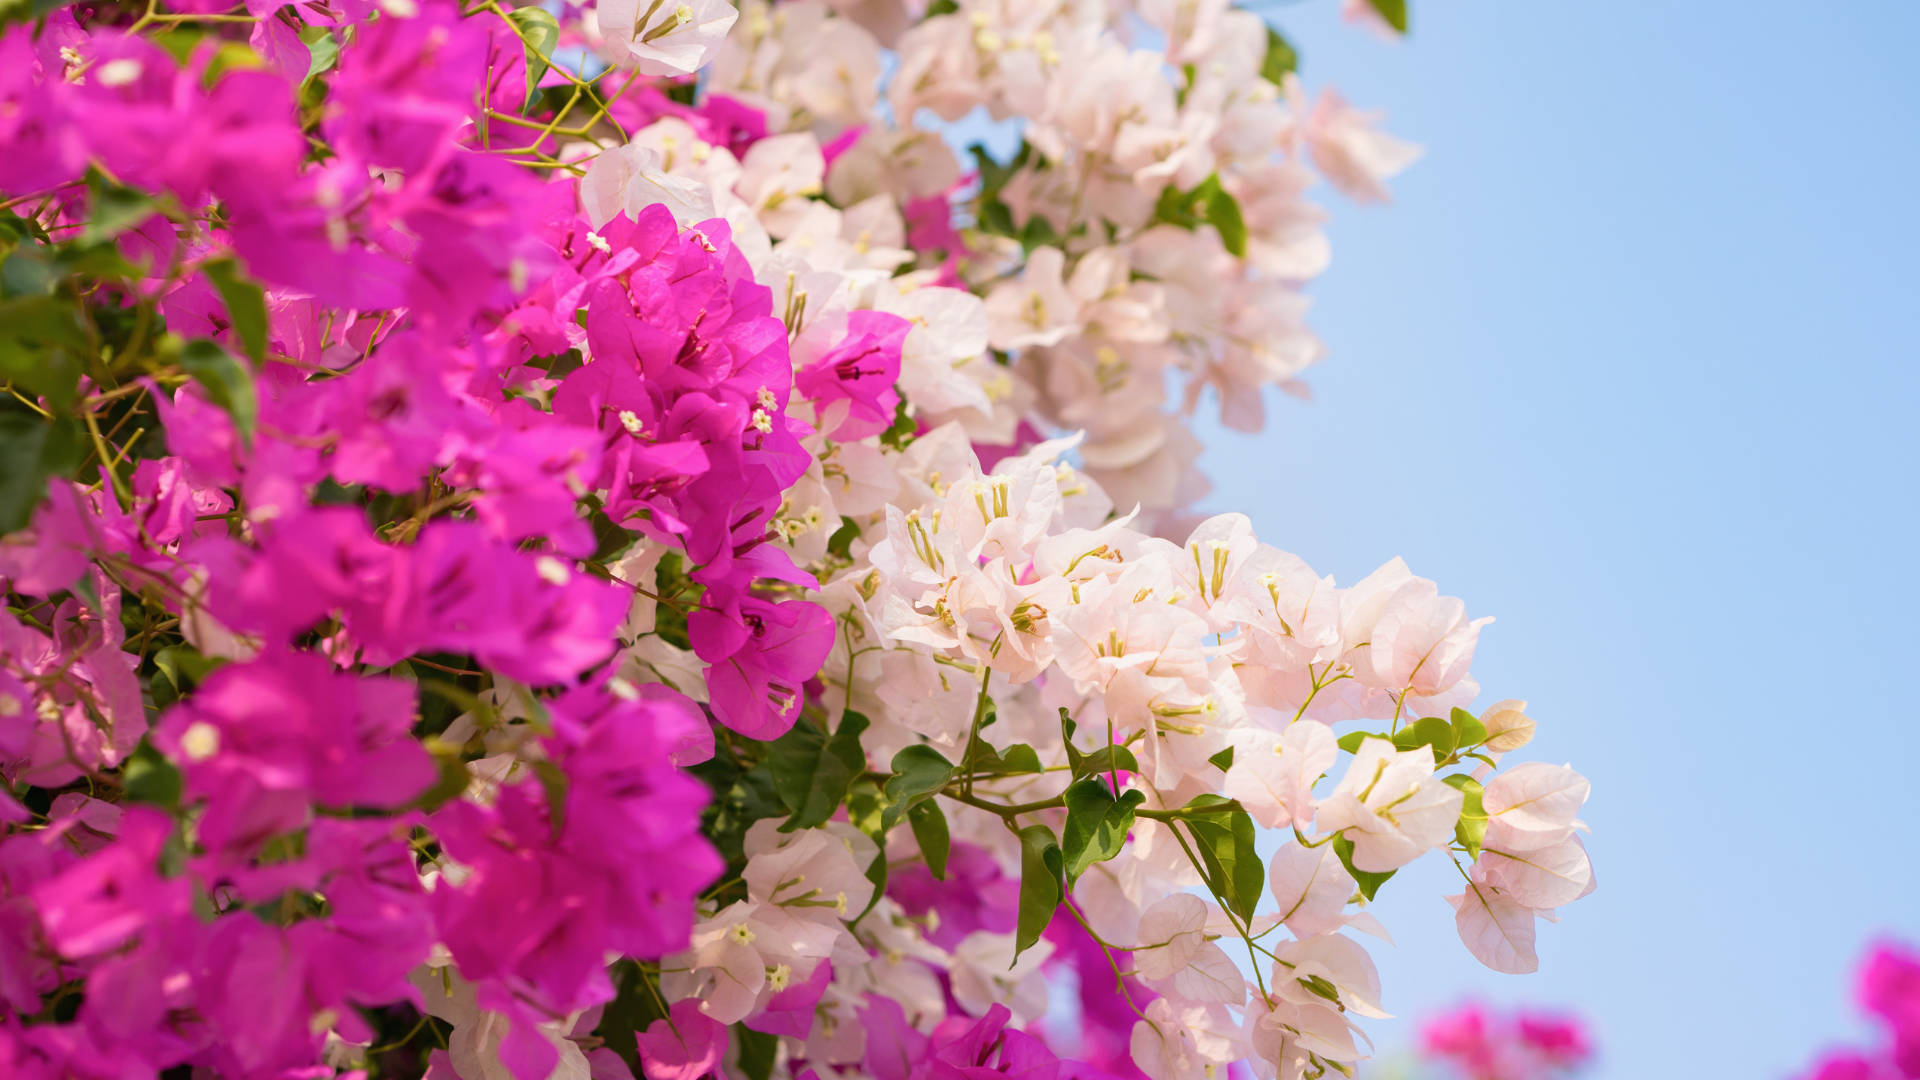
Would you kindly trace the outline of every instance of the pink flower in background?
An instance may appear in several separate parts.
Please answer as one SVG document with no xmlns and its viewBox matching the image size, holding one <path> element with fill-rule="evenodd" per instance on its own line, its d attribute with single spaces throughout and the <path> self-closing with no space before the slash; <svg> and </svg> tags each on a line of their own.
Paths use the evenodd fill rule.
<svg viewBox="0 0 1920 1080">
<path fill-rule="evenodd" d="M 1441 1065 L 1463 1080 L 1548 1080 L 1572 1076 L 1591 1062 L 1594 1052 L 1583 1021 L 1571 1015 L 1547 1013 L 1523 1009 L 1504 1014 L 1476 1003 L 1469 1003 L 1427 1019 L 1420 1029 L 1419 1051 L 1422 1058 Z"/>
<path fill-rule="evenodd" d="M 1855 976 L 1855 1002 L 1875 1020 L 1882 1033 L 1882 1042 L 1871 1050 L 1838 1050 L 1829 1052 L 1802 1076 L 1807 1080 L 1896 1080 L 1920 1077 L 1920 953 L 1907 943 L 1886 939 L 1872 945 Z"/>
</svg>

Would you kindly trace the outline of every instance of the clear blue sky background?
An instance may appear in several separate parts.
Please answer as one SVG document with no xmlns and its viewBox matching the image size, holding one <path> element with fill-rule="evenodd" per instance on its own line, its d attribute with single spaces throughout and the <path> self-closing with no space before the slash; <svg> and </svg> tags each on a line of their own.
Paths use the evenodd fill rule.
<svg viewBox="0 0 1920 1080">
<path fill-rule="evenodd" d="M 1378 906 L 1400 945 L 1378 949 L 1390 1010 L 1409 1020 L 1460 998 L 1576 1005 L 1595 1022 L 1605 1057 L 1597 1078 L 1790 1077 L 1821 1046 L 1868 1034 L 1849 1003 L 1849 973 L 1865 941 L 1882 930 L 1920 939 L 1920 839 L 1910 683 L 1920 674 L 1920 594 L 1913 571 L 1920 407 L 1920 122 L 1920 2 L 1703 0 L 1657 4 L 1414 0 L 1414 37 L 1397 46 L 1340 23 L 1332 0 L 1265 7 L 1302 50 L 1306 80 L 1390 110 L 1390 129 L 1429 146 L 1386 210 L 1356 208 L 1332 195 L 1334 268 L 1313 291 L 1329 358 L 1309 375 L 1315 403 L 1276 401 L 1270 430 L 1257 438 L 1210 431 L 1211 508 L 1250 510 L 1262 535 L 1348 584 L 1394 554 L 1498 622 L 1484 633 L 1475 669 L 1490 699 L 1527 697 L 1542 728 L 1529 754 L 1575 764 L 1594 780 L 1588 814 L 1600 889 L 1541 930 L 1542 973 L 1512 978 L 1477 969 L 1453 936 L 1444 862 L 1396 878 Z M 1409 1026 L 1375 1022 L 1383 1049 L 1405 1043 Z"/>
</svg>

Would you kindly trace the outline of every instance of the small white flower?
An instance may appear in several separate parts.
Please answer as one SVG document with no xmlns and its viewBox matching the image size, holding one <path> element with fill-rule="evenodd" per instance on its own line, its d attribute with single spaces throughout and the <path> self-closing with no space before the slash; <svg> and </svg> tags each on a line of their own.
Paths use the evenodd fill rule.
<svg viewBox="0 0 1920 1080">
<path fill-rule="evenodd" d="M 95 76 L 99 84 L 108 87 L 117 87 L 127 85 L 138 79 L 143 71 L 143 66 L 139 60 L 128 58 L 121 58 L 104 63 L 97 69 Z"/>
<path fill-rule="evenodd" d="M 217 754 L 220 746 L 220 732 L 218 728 L 204 721 L 199 721 L 190 725 L 182 734 L 180 744 L 183 753 L 189 761 L 197 762 L 206 760 Z"/>
</svg>

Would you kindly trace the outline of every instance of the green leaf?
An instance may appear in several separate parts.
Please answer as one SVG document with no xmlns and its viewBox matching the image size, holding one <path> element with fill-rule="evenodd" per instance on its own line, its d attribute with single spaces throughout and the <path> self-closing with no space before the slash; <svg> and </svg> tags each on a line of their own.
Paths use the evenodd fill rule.
<svg viewBox="0 0 1920 1080">
<path fill-rule="evenodd" d="M 885 815 L 886 799 L 883 787 L 875 780 L 864 775 L 855 781 L 849 791 L 847 802 L 850 822 L 876 843 L 877 853 L 864 872 L 866 879 L 875 886 L 868 906 L 856 915 L 853 922 L 857 922 L 878 903 L 884 893 L 889 873 L 885 839 L 888 826 Z"/>
<path fill-rule="evenodd" d="M 0 412 L 0 533 L 17 531 L 29 524 L 35 509 L 46 495 L 50 477 L 72 473 L 84 455 L 84 445 L 77 425 L 67 420 L 45 421 L 26 413 Z"/>
<path fill-rule="evenodd" d="M 883 446 L 896 451 L 902 451 L 913 442 L 916 436 L 917 424 L 909 413 L 906 399 L 903 394 L 897 402 L 894 419 L 888 428 L 881 433 L 879 439 Z"/>
<path fill-rule="evenodd" d="M 1352 860 L 1354 846 L 1352 841 L 1343 835 L 1332 841 L 1335 852 L 1346 869 L 1355 880 L 1359 893 L 1369 901 L 1373 900 L 1378 888 L 1394 875 L 1397 871 L 1378 873 L 1362 871 L 1354 867 Z"/>
<path fill-rule="evenodd" d="M 844 800 L 853 781 L 866 767 L 866 758 L 858 737 L 870 726 L 867 717 L 848 710 L 831 736 L 804 719 L 771 745 L 767 758 L 777 793 L 793 814 L 782 827 L 782 831 L 816 827 L 828 821 Z"/>
<path fill-rule="evenodd" d="M 665 1018 L 658 1004 L 657 988 L 647 985 L 648 977 L 631 958 L 623 958 L 613 965 L 610 974 L 616 992 L 613 1000 L 607 1003 L 594 1033 L 627 1064 L 634 1077 L 643 1075 L 637 1051 L 637 1033 L 644 1032 L 653 1020 Z"/>
<path fill-rule="evenodd" d="M 739 1046 L 738 1071 L 745 1080 L 769 1080 L 775 1063 L 778 1040 L 775 1035 L 757 1031 L 743 1023 L 736 1023 L 733 1027 L 734 1039 Z"/>
<path fill-rule="evenodd" d="M 263 291 L 258 284 L 243 276 L 236 262 L 228 257 L 207 262 L 202 268 L 220 295 L 234 330 L 247 354 L 256 367 L 265 365 L 268 323 Z"/>
<path fill-rule="evenodd" d="M 1443 777 L 1444 782 L 1462 792 L 1464 798 L 1461 815 L 1456 825 L 1456 837 L 1467 850 L 1470 858 L 1477 859 L 1488 828 L 1488 818 L 1483 805 L 1483 784 L 1467 774 L 1453 774 Z"/>
<path fill-rule="evenodd" d="M 424 739 L 424 744 L 434 758 L 437 771 L 436 781 L 415 800 L 420 808 L 430 812 L 443 806 L 464 794 L 471 782 L 471 772 L 465 759 L 462 747 L 435 736 Z"/>
<path fill-rule="evenodd" d="M 134 751 L 122 764 L 121 776 L 125 798 L 129 801 L 169 808 L 177 807 L 182 797 L 183 787 L 182 775 L 176 766 L 143 738 Z"/>
<path fill-rule="evenodd" d="M 884 790 L 880 783 L 864 775 L 850 787 L 847 802 L 850 823 L 878 841 L 885 834 L 884 811 L 886 802 Z"/>
<path fill-rule="evenodd" d="M 1073 783 L 1065 793 L 1067 816 L 1062 838 L 1065 874 L 1070 882 L 1095 863 L 1112 858 L 1119 853 L 1134 822 L 1136 809 L 1146 798 L 1140 790 L 1127 790 L 1117 801 L 1103 781 L 1093 776 Z"/>
<path fill-rule="evenodd" d="M 73 0 L 0 0 L 0 28 L 19 22 L 40 19 L 71 4 Z"/>
<path fill-rule="evenodd" d="M 331 70 L 336 66 L 340 50 L 340 42 L 328 26 L 310 25 L 299 29 L 298 37 L 308 48 L 310 55 L 310 63 L 302 82 L 311 80 Z"/>
<path fill-rule="evenodd" d="M 1205 809 L 1209 811 L 1184 818 L 1197 843 L 1209 885 L 1228 907 L 1244 920 L 1249 919 L 1261 900 L 1266 881 L 1265 870 L 1256 851 L 1256 830 L 1250 815 L 1241 808 L 1225 812 L 1211 809 L 1232 802 L 1218 795 L 1201 795 L 1190 801 L 1183 810 Z"/>
<path fill-rule="evenodd" d="M 1209 762 L 1224 772 L 1230 770 L 1234 759 L 1234 748 L 1230 746 L 1225 749 L 1209 757 Z"/>
<path fill-rule="evenodd" d="M 913 804 L 930 798 L 950 781 L 953 775 L 953 766 L 933 747 L 923 744 L 915 744 L 902 749 L 896 754 L 891 763 L 892 775 L 885 784 L 886 805 L 882 821 L 882 829 L 890 829 Z"/>
<path fill-rule="evenodd" d="M 550 760 L 531 761 L 530 766 L 541 786 L 546 798 L 553 839 L 557 842 L 563 833 L 565 823 L 566 807 L 570 784 L 569 779 L 556 763 Z"/>
<path fill-rule="evenodd" d="M 1341 736 L 1337 739 L 1337 744 L 1340 749 L 1352 754 L 1357 754 L 1363 742 L 1369 738 L 1387 739 L 1386 735 L 1380 733 L 1361 731 L 1354 731 Z"/>
<path fill-rule="evenodd" d="M 956 0 L 934 0 L 927 8 L 924 18 L 929 19 L 939 16 L 957 13 L 960 9 Z"/>
<path fill-rule="evenodd" d="M 1285 37 L 1269 25 L 1266 30 L 1267 36 L 1267 47 L 1260 71 L 1262 77 L 1277 85 L 1283 83 L 1285 76 L 1298 70 L 1298 54 Z"/>
<path fill-rule="evenodd" d="M 248 43 L 236 41 L 223 41 L 217 45 L 201 74 L 201 83 L 204 88 L 211 89 L 226 72 L 239 70 L 257 70 L 267 67 L 267 60 Z"/>
<path fill-rule="evenodd" d="M 588 508 L 588 521 L 595 540 L 595 549 L 588 562 L 607 566 L 633 546 L 637 538 L 635 534 L 612 520 L 596 495 L 589 494 L 582 501 Z"/>
<path fill-rule="evenodd" d="M 12 251 L 0 263 L 0 297 L 51 297 L 62 275 L 48 252 L 37 247 L 27 247 Z"/>
<path fill-rule="evenodd" d="M 1135 756 L 1128 747 L 1116 743 L 1101 747 L 1088 754 L 1080 755 L 1073 768 L 1075 778 L 1102 775 L 1118 770 L 1137 773 L 1141 771 Z"/>
<path fill-rule="evenodd" d="M 1386 23 L 1399 33 L 1405 35 L 1409 29 L 1409 21 L 1407 0 L 1369 0 L 1372 7 Z"/>
<path fill-rule="evenodd" d="M 978 742 L 971 760 L 972 771 L 977 774 L 1004 775 L 1018 775 L 1042 772 L 1044 768 L 1035 750 L 1029 744 L 1019 743 L 1011 745 L 1004 751 L 999 751 L 984 742 Z"/>
<path fill-rule="evenodd" d="M 527 71 L 526 78 L 528 93 L 527 108 L 531 107 L 538 93 L 538 84 L 549 68 L 551 56 L 561 37 L 555 16 L 541 7 L 527 6 L 513 9 L 508 15 L 522 38 Z"/>
<path fill-rule="evenodd" d="M 230 415 L 243 440 L 250 444 L 257 424 L 258 403 L 252 371 L 218 343 L 207 339 L 196 339 L 186 342 L 180 351 L 179 361 L 183 369 L 205 388 L 211 401 Z"/>
<path fill-rule="evenodd" d="M 907 815 L 914 837 L 929 870 L 935 880 L 944 881 L 950 846 L 950 836 L 947 820 L 937 800 L 930 799 L 915 804 L 908 810 Z M 884 851 L 880 858 L 884 860 Z"/>
<path fill-rule="evenodd" d="M 827 551 L 839 559 L 851 559 L 851 543 L 861 535 L 861 528 L 852 518 L 842 516 L 839 528 L 828 538 Z"/>
<path fill-rule="evenodd" d="M 0 301 L 0 377 L 24 391 L 42 397 L 56 410 L 65 410 L 77 399 L 78 382 L 86 361 L 88 334 L 73 301 L 58 295 L 26 295 Z"/>
<path fill-rule="evenodd" d="M 1437 763 L 1446 760 L 1452 753 L 1455 746 L 1454 728 L 1449 721 L 1436 717 L 1424 717 L 1393 734 L 1392 741 L 1398 750 L 1409 751 L 1425 746 L 1430 749 Z"/>
<path fill-rule="evenodd" d="M 1485 741 L 1490 736 L 1488 730 L 1482 721 L 1463 709 L 1456 707 L 1451 712 L 1451 724 L 1454 734 L 1455 749 L 1462 749 L 1475 746 Z"/>
<path fill-rule="evenodd" d="M 1211 179 L 1213 188 L 1198 207 L 1204 220 L 1216 229 L 1226 250 L 1235 257 L 1245 257 L 1247 249 L 1247 230 L 1241 210 L 1235 198 L 1221 187 L 1216 177 Z"/>
<path fill-rule="evenodd" d="M 184 691 L 201 684 L 210 673 L 227 663 L 224 659 L 205 656 L 190 646 L 183 644 L 168 646 L 157 651 L 153 657 L 154 664 L 176 690 Z"/>
<path fill-rule="evenodd" d="M 155 202 L 148 195 L 112 182 L 96 169 L 88 168 L 85 180 L 89 193 L 86 225 L 81 234 L 82 242 L 91 243 L 109 240 L 139 225 L 155 212 Z"/>
<path fill-rule="evenodd" d="M 1018 831 L 1021 847 L 1021 873 L 1014 959 L 1038 941 L 1064 897 L 1062 882 L 1063 862 L 1062 854 L 1052 831 L 1046 825 L 1032 825 Z"/>
<path fill-rule="evenodd" d="M 788 813 L 774 789 L 769 767 L 764 761 L 747 770 L 724 754 L 707 760 L 688 769 L 706 784 L 714 796 L 702 814 L 702 830 L 728 864 L 729 870 L 737 873 L 744 862 L 743 846 L 746 832 L 757 822 L 766 818 L 783 816 Z"/>
<path fill-rule="evenodd" d="M 1247 233 L 1242 213 L 1235 198 L 1223 188 L 1217 173 L 1208 177 L 1189 191 L 1183 192 L 1171 185 L 1163 190 L 1156 205 L 1156 218 L 1161 221 L 1191 230 L 1204 223 L 1213 226 L 1219 233 L 1223 246 L 1234 256 L 1245 256 Z"/>
<path fill-rule="evenodd" d="M 207 35 L 200 29 L 186 25 L 176 24 L 149 32 L 149 39 L 166 51 L 176 63 L 184 66 L 189 62 L 195 49 Z"/>
</svg>

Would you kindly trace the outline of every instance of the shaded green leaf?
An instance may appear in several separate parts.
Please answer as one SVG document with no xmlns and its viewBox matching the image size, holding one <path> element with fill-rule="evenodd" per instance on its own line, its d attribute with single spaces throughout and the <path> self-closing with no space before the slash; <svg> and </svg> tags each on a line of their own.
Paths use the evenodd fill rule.
<svg viewBox="0 0 1920 1080">
<path fill-rule="evenodd" d="M 1043 825 L 1032 825 L 1018 831 L 1021 847 L 1021 871 L 1014 959 L 1038 941 L 1064 897 L 1062 880 L 1063 864 L 1062 853 L 1051 829 Z"/>
<path fill-rule="evenodd" d="M 769 767 L 763 762 L 744 770 L 737 761 L 724 754 L 689 768 L 714 794 L 702 815 L 702 831 L 734 871 L 744 862 L 743 850 L 745 833 L 755 822 L 766 818 L 783 816 L 788 813 L 774 789 Z"/>
<path fill-rule="evenodd" d="M 263 290 L 260 285 L 243 275 L 237 263 L 228 257 L 207 262 L 202 268 L 219 293 L 235 332 L 248 356 L 256 367 L 266 364 L 268 322 Z"/>
<path fill-rule="evenodd" d="M 1209 885 L 1227 907 L 1244 920 L 1250 918 L 1260 902 L 1267 875 L 1256 851 L 1254 822 L 1244 809 L 1213 811 L 1184 818 L 1196 841 Z M 1190 801 L 1184 809 L 1209 809 L 1227 804 L 1231 801 L 1217 795 L 1202 795 Z"/>
<path fill-rule="evenodd" d="M 84 444 L 77 425 L 67 420 L 46 420 L 24 413 L 0 413 L 0 532 L 11 532 L 25 527 L 47 491 L 50 477 L 70 474 L 78 465 L 84 454 Z"/>
<path fill-rule="evenodd" d="M 88 335 L 74 302 L 62 296 L 20 296 L 0 302 L 0 377 L 24 392 L 43 397 L 54 409 L 63 410 L 76 401 L 78 384 L 88 349 Z"/>
<path fill-rule="evenodd" d="M 1125 745 L 1109 744 L 1079 757 L 1073 771 L 1076 777 L 1103 775 L 1117 770 L 1137 773 L 1141 771 L 1135 755 Z"/>
<path fill-rule="evenodd" d="M 644 1075 L 637 1051 L 637 1033 L 645 1031 L 654 1020 L 665 1018 L 660 1008 L 658 988 L 646 984 L 648 977 L 631 958 L 623 958 L 614 964 L 609 973 L 615 989 L 614 999 L 608 1002 L 593 1033 L 621 1058 L 635 1077 Z"/>
<path fill-rule="evenodd" d="M 153 661 L 160 672 L 165 675 L 175 689 L 185 691 L 202 683 L 209 674 L 226 663 L 224 659 L 204 656 L 189 645 L 182 644 L 168 646 L 157 651 L 153 656 Z"/>
<path fill-rule="evenodd" d="M 179 806 L 183 791 L 182 775 L 176 766 L 143 738 L 134 751 L 122 764 L 121 778 L 126 801 L 170 808 Z"/>
<path fill-rule="evenodd" d="M 1022 743 L 1014 744 L 1001 751 L 983 742 L 979 742 L 970 760 L 971 771 L 976 774 L 1001 775 L 1018 775 L 1042 772 L 1044 767 L 1032 745 Z"/>
<path fill-rule="evenodd" d="M 950 835 L 947 820 L 937 800 L 931 799 L 914 804 L 906 813 L 916 842 L 931 874 L 937 880 L 945 880 L 946 868 L 950 847 Z"/>
<path fill-rule="evenodd" d="M 433 757 L 436 767 L 436 781 L 415 800 L 421 809 L 431 812 L 458 798 L 465 793 L 472 779 L 471 772 L 461 747 L 437 737 L 426 738 L 423 743 Z"/>
<path fill-rule="evenodd" d="M 86 225 L 81 234 L 82 242 L 93 243 L 109 240 L 139 225 L 156 211 L 155 201 L 146 194 L 113 182 L 97 170 L 90 168 L 84 180 L 89 193 Z"/>
<path fill-rule="evenodd" d="M 1095 777 L 1088 777 L 1072 784 L 1065 793 L 1067 816 L 1062 836 L 1065 874 L 1070 883 L 1091 865 L 1114 857 L 1119 853 L 1134 822 L 1136 809 L 1146 798 L 1140 790 L 1125 790 L 1117 801 L 1105 782 Z"/>
<path fill-rule="evenodd" d="M 12 24 L 41 18 L 70 5 L 74 0 L 0 0 L 0 29 Z"/>
<path fill-rule="evenodd" d="M 1335 852 L 1348 872 L 1355 880 L 1359 893 L 1369 901 L 1373 900 L 1378 888 L 1394 875 L 1397 871 L 1377 873 L 1360 870 L 1354 867 L 1352 860 L 1354 846 L 1351 840 L 1343 835 L 1332 841 Z"/>
<path fill-rule="evenodd" d="M 840 525 L 828 540 L 827 551 L 839 559 L 851 559 L 851 543 L 861 535 L 860 526 L 851 518 L 843 516 Z"/>
<path fill-rule="evenodd" d="M 258 402 L 252 370 L 215 341 L 194 338 L 180 348 L 179 361 L 181 367 L 206 389 L 210 401 L 229 414 L 244 441 L 251 442 L 257 423 Z"/>
<path fill-rule="evenodd" d="M 890 829 L 913 804 L 931 797 L 953 778 L 953 766 L 933 747 L 923 744 L 915 744 L 898 751 L 891 762 L 892 775 L 885 784 L 886 807 L 883 813 L 883 829 Z"/>
<path fill-rule="evenodd" d="M 897 402 L 894 417 L 888 428 L 881 432 L 879 439 L 883 446 L 896 451 L 902 451 L 913 442 L 916 436 L 917 424 L 909 413 L 906 397 L 902 394 Z"/>
<path fill-rule="evenodd" d="M 733 1025 L 734 1040 L 739 1047 L 738 1062 L 738 1071 L 745 1080 L 769 1080 L 775 1063 L 778 1040 L 775 1035 L 757 1031 L 743 1023 Z"/>
<path fill-rule="evenodd" d="M 636 534 L 621 526 L 608 515 L 597 496 L 590 494 L 581 501 L 588 509 L 587 519 L 595 541 L 595 549 L 587 561 L 604 566 L 611 563 L 633 546 L 637 538 Z"/>
<path fill-rule="evenodd" d="M 792 814 L 781 831 L 816 827 L 829 820 L 844 800 L 853 781 L 865 768 L 865 754 L 858 738 L 870 724 L 866 716 L 848 710 L 831 736 L 804 719 L 770 746 L 767 758 L 777 792 Z"/>
<path fill-rule="evenodd" d="M 1225 749 L 1209 757 L 1209 762 L 1224 772 L 1230 770 L 1234 759 L 1234 748 L 1230 746 Z"/>
<path fill-rule="evenodd" d="M 530 766 L 543 790 L 546 800 L 553 838 L 557 842 L 564 832 L 567 801 L 571 781 L 557 764 L 550 760 L 531 761 Z"/>
<path fill-rule="evenodd" d="M 889 873 L 885 838 L 888 826 L 885 819 L 886 800 L 883 787 L 876 781 L 864 776 L 855 781 L 850 789 L 847 800 L 850 822 L 875 842 L 877 854 L 865 870 L 864 875 L 874 886 L 873 894 L 866 908 L 855 917 L 856 922 L 875 906 L 883 895 Z"/>
</svg>

